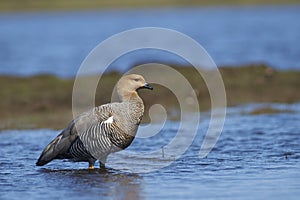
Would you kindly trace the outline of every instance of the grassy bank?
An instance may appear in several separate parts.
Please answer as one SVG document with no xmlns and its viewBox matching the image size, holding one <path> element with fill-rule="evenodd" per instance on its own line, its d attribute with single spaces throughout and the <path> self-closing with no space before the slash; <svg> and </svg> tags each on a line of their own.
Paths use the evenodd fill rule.
<svg viewBox="0 0 300 200">
<path fill-rule="evenodd" d="M 72 97 L 73 79 L 65 80 L 53 76 L 42 75 L 31 77 L 14 77 L 0 76 L 0 94 L 1 98 L 0 105 L 1 112 L 0 119 L 0 129 L 25 128 L 47 128 L 62 129 L 72 118 Z M 225 67 L 220 69 L 225 85 L 227 97 L 227 102 L 229 106 L 253 102 L 280 102 L 291 103 L 300 101 L 300 95 L 299 91 L 300 83 L 300 72 L 286 71 L 275 71 L 268 67 L 263 65 L 257 65 L 255 66 L 246 66 L 237 68 Z M 162 104 L 167 110 L 172 111 L 179 108 L 178 102 L 174 95 L 166 88 L 154 84 L 155 90 L 151 92 L 147 91 L 141 91 L 141 95 L 145 99 L 145 103 L 148 107 L 154 104 Z M 205 84 L 192 67 L 177 67 L 173 67 L 186 76 L 195 90 L 200 103 L 201 110 L 210 110 L 210 98 Z M 122 74 L 117 73 L 110 73 L 103 76 L 97 90 L 96 97 L 96 104 L 99 105 L 110 102 L 112 91 L 115 84 Z"/>
<path fill-rule="evenodd" d="M 183 6 L 205 6 L 228 5 L 253 5 L 276 4 L 299 4 L 299 0 L 229 0 L 225 1 L 219 0 L 191 0 L 187 1 L 169 0 L 154 0 L 150 1 L 142 0 L 112 0 L 108 1 L 104 0 L 90 0 L 86 1 L 82 0 L 71 0 L 73 1 L 65 0 L 26 0 L 0 0 L 0 11 L 30 11 L 53 10 L 79 10 L 96 9 L 119 8 L 132 8 L 155 7 Z"/>
</svg>

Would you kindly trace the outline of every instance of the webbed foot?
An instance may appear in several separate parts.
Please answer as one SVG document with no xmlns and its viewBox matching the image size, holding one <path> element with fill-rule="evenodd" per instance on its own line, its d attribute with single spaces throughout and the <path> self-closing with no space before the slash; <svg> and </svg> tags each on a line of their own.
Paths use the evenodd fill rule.
<svg viewBox="0 0 300 200">
<path fill-rule="evenodd" d="M 90 164 L 88 168 L 90 170 L 94 170 L 94 168 L 95 170 L 94 165 Z"/>
</svg>

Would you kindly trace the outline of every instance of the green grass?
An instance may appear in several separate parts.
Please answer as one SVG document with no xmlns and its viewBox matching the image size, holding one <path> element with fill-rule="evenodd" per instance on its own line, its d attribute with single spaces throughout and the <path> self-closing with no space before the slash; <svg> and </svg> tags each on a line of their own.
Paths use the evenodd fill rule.
<svg viewBox="0 0 300 200">
<path fill-rule="evenodd" d="M 111 1 L 103 0 L 54 0 L 48 1 L 50 0 L 0 0 L 0 11 L 29 11 L 52 10 L 77 10 L 96 9 L 119 8 L 135 8 L 152 7 L 189 6 L 205 6 L 228 5 L 243 5 L 282 4 L 297 4 L 300 2 L 297 0 L 225 0 L 227 1 L 221 0 L 154 0 L 150 1 L 144 0 L 109 0 Z"/>
<path fill-rule="evenodd" d="M 16 77 L 0 76 L 0 108 L 1 112 L 0 117 L 0 129 L 25 128 L 47 128 L 62 129 L 72 118 L 72 92 L 74 79 L 60 79 L 53 76 L 41 75 L 43 76 L 25 77 Z M 220 69 L 225 86 L 228 106 L 232 106 L 246 103 L 259 102 L 270 102 L 291 103 L 300 101 L 300 72 L 292 71 L 272 71 L 268 66 L 262 65 L 251 65 L 242 67 L 225 67 Z M 141 95 L 145 101 L 146 112 L 151 105 L 158 104 L 162 105 L 170 114 L 175 111 L 180 109 L 178 101 L 173 93 L 166 88 L 162 86 L 154 84 L 154 91 L 140 91 Z M 200 107 L 202 111 L 210 109 L 210 97 L 204 81 L 194 68 L 188 67 L 172 66 L 187 78 L 196 92 Z M 113 88 L 121 75 L 115 72 L 103 75 L 95 96 L 96 105 L 99 105 L 110 102 Z M 259 113 L 270 112 L 270 109 L 263 109 L 258 111 L 254 111 L 254 114 Z M 148 120 L 147 112 L 144 120 Z M 82 100 L 85 101 L 84 94 Z"/>
</svg>

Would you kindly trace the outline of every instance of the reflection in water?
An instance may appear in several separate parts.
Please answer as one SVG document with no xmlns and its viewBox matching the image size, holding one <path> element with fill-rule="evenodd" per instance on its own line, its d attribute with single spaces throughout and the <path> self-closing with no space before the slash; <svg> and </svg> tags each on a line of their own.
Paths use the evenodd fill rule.
<svg viewBox="0 0 300 200">
<path fill-rule="evenodd" d="M 136 174 L 123 173 L 112 169 L 100 169 L 90 170 L 86 169 L 72 170 L 64 170 L 43 169 L 38 170 L 45 175 L 45 181 L 54 180 L 54 184 L 58 186 L 63 186 L 67 187 L 72 190 L 77 194 L 81 196 L 108 197 L 114 199 L 123 199 L 127 200 L 143 199 L 143 196 L 141 196 L 141 182 L 142 178 Z"/>
</svg>

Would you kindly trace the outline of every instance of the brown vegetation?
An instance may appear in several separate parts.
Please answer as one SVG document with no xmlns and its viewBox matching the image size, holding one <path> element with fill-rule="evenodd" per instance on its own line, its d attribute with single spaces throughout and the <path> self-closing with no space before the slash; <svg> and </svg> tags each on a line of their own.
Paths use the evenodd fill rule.
<svg viewBox="0 0 300 200">
<path fill-rule="evenodd" d="M 219 0 L 191 0 L 187 1 L 169 0 L 154 0 L 150 1 L 142 0 L 109 0 L 111 1 L 103 0 L 91 0 L 87 1 L 81 0 L 50 0 L 38 0 L 40 1 L 32 0 L 1 0 L 0 7 L 0 11 L 30 11 L 53 10 L 82 10 L 116 8 L 135 8 L 152 7 L 156 7 L 185 6 L 202 6 L 235 5 L 253 5 L 276 4 L 299 4 L 299 0 L 229 0 L 225 1 Z"/>
<path fill-rule="evenodd" d="M 0 77 L 0 95 L 1 99 L 0 104 L 1 113 L 0 118 L 0 129 L 25 128 L 49 128 L 62 129 L 72 118 L 72 92 L 74 79 L 61 79 L 53 76 L 43 75 L 31 77 L 10 77 L 4 76 Z M 300 101 L 300 95 L 299 91 L 300 85 L 300 72 L 292 71 L 274 71 L 270 67 L 263 65 L 254 65 L 256 66 L 233 67 L 227 67 L 219 68 L 225 85 L 228 106 L 232 106 L 252 102 L 280 102 L 291 103 Z M 155 90 L 151 92 L 147 91 L 141 91 L 141 96 L 145 99 L 146 111 L 152 104 L 161 104 L 166 110 L 171 112 L 179 108 L 178 102 L 174 94 L 166 88 L 162 86 L 154 84 Z M 174 66 L 174 68 L 186 77 L 193 87 L 198 97 L 201 110 L 210 110 L 210 97 L 204 82 L 194 68 Z M 121 74 L 114 72 L 103 75 L 95 97 L 96 105 L 100 105 L 111 101 L 112 91 Z"/>
</svg>

